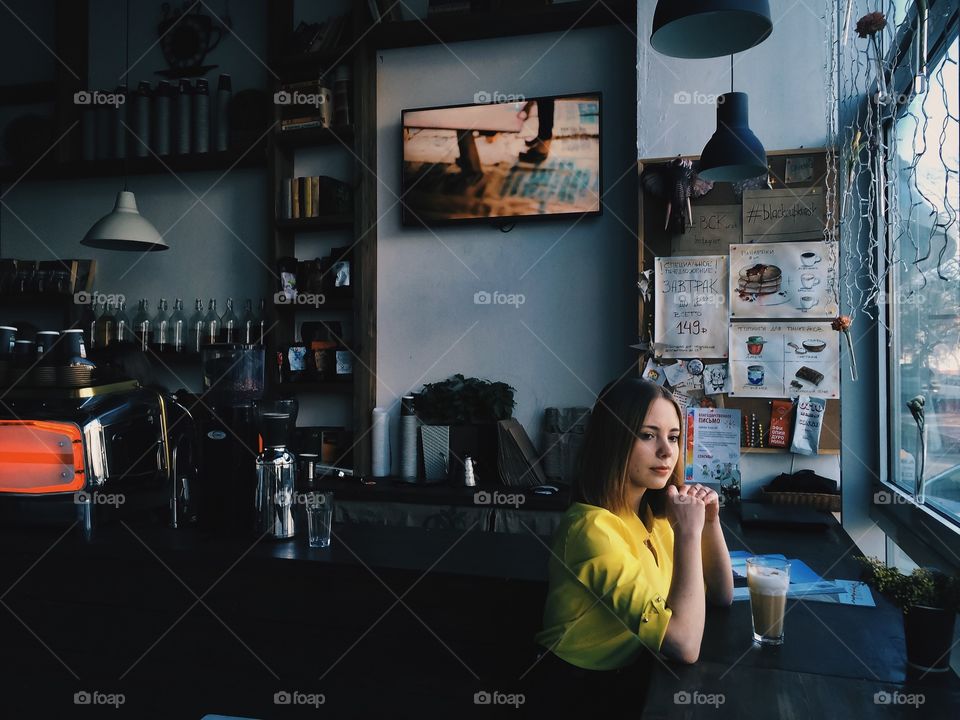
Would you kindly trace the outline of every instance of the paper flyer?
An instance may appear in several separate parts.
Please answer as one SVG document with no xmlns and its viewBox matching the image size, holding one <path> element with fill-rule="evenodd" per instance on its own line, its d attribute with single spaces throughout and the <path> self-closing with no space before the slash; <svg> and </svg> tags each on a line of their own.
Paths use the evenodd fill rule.
<svg viewBox="0 0 960 720">
<path fill-rule="evenodd" d="M 724 256 L 693 256 L 678 258 L 655 258 L 655 316 L 654 341 L 662 350 L 662 358 L 675 358 L 727 357 L 726 328 L 728 324 L 728 282 L 727 275 L 728 259 Z"/>
<path fill-rule="evenodd" d="M 739 484 L 740 476 L 740 445 L 741 433 L 740 429 L 741 415 L 739 410 L 727 409 L 692 407 L 687 410 L 685 477 L 685 483 L 709 483 L 722 485 Z"/>
<path fill-rule="evenodd" d="M 829 323 L 762 322 L 731 323 L 729 334 L 731 387 L 728 394 L 733 397 L 758 397 L 777 398 L 794 397 L 802 394 L 825 398 L 838 398 L 840 385 L 840 350 L 839 333 L 833 330 Z"/>
</svg>

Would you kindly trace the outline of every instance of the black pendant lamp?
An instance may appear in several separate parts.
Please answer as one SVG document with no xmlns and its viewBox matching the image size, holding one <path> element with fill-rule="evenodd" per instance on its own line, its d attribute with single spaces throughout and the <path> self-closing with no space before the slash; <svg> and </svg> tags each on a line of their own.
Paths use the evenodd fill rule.
<svg viewBox="0 0 960 720">
<path fill-rule="evenodd" d="M 763 42 L 772 32 L 772 22 L 768 0 L 659 0 L 654 14 L 652 35 L 650 41 L 654 49 L 665 55 L 681 58 L 709 58 L 726 56 L 749 49 Z"/>
<path fill-rule="evenodd" d="M 761 142 L 750 129 L 748 122 L 748 95 L 740 92 L 730 92 L 719 97 L 717 101 L 717 129 L 702 151 L 700 161 L 699 176 L 705 180 L 711 181 L 736 182 L 753 178 L 765 174 L 767 170 L 766 152 Z"/>
</svg>

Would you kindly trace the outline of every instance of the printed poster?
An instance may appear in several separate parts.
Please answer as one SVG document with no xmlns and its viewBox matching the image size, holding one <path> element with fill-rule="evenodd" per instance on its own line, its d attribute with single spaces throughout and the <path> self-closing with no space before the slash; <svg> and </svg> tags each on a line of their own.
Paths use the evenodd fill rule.
<svg viewBox="0 0 960 720">
<path fill-rule="evenodd" d="M 839 314 L 839 296 L 837 288 L 837 269 L 838 257 L 835 245 L 824 242 L 787 242 L 779 243 L 734 244 L 730 246 L 730 318 L 833 319 Z"/>
<path fill-rule="evenodd" d="M 833 330 L 830 323 L 792 323 L 778 322 L 756 323 L 732 323 L 729 330 L 731 387 L 729 394 L 733 397 L 756 397 L 779 398 L 794 397 L 801 394 L 825 398 L 839 398 L 839 384 L 840 350 L 839 333 Z"/>
<path fill-rule="evenodd" d="M 728 295 L 727 258 L 723 256 L 693 256 L 680 258 L 655 258 L 655 320 L 654 339 L 664 358 L 727 357 Z"/>
<path fill-rule="evenodd" d="M 687 410 L 685 477 L 685 483 L 709 483 L 717 485 L 729 485 L 740 480 L 740 464 L 741 414 L 739 410 L 695 407 Z"/>
</svg>

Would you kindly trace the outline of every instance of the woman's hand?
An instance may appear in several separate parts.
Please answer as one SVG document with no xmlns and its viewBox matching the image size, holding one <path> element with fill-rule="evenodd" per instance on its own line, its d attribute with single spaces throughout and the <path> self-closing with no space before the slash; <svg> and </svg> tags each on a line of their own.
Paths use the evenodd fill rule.
<svg viewBox="0 0 960 720">
<path fill-rule="evenodd" d="M 718 518 L 719 512 L 719 496 L 713 489 L 698 484 L 691 486 L 684 486 L 681 491 L 686 490 L 688 495 L 692 495 L 698 498 L 704 503 L 705 509 L 705 523 L 715 522 Z"/>
<path fill-rule="evenodd" d="M 699 536 L 702 532 L 705 521 L 705 505 L 702 499 L 695 494 L 691 494 L 690 489 L 685 486 L 679 489 L 671 484 L 667 489 L 666 513 L 669 521 L 675 533 Z"/>
</svg>

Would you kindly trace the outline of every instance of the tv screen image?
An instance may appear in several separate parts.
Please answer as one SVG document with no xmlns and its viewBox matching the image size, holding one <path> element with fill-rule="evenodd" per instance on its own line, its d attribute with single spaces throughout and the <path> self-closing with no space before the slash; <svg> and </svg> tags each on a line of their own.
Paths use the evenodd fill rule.
<svg viewBox="0 0 960 720">
<path fill-rule="evenodd" d="M 506 103 L 465 105 L 402 111 L 403 155 L 402 188 L 404 225 L 436 224 L 462 220 L 503 219 L 601 213 L 601 169 L 600 165 L 601 97 L 599 92 L 576 95 L 541 97 Z"/>
</svg>

